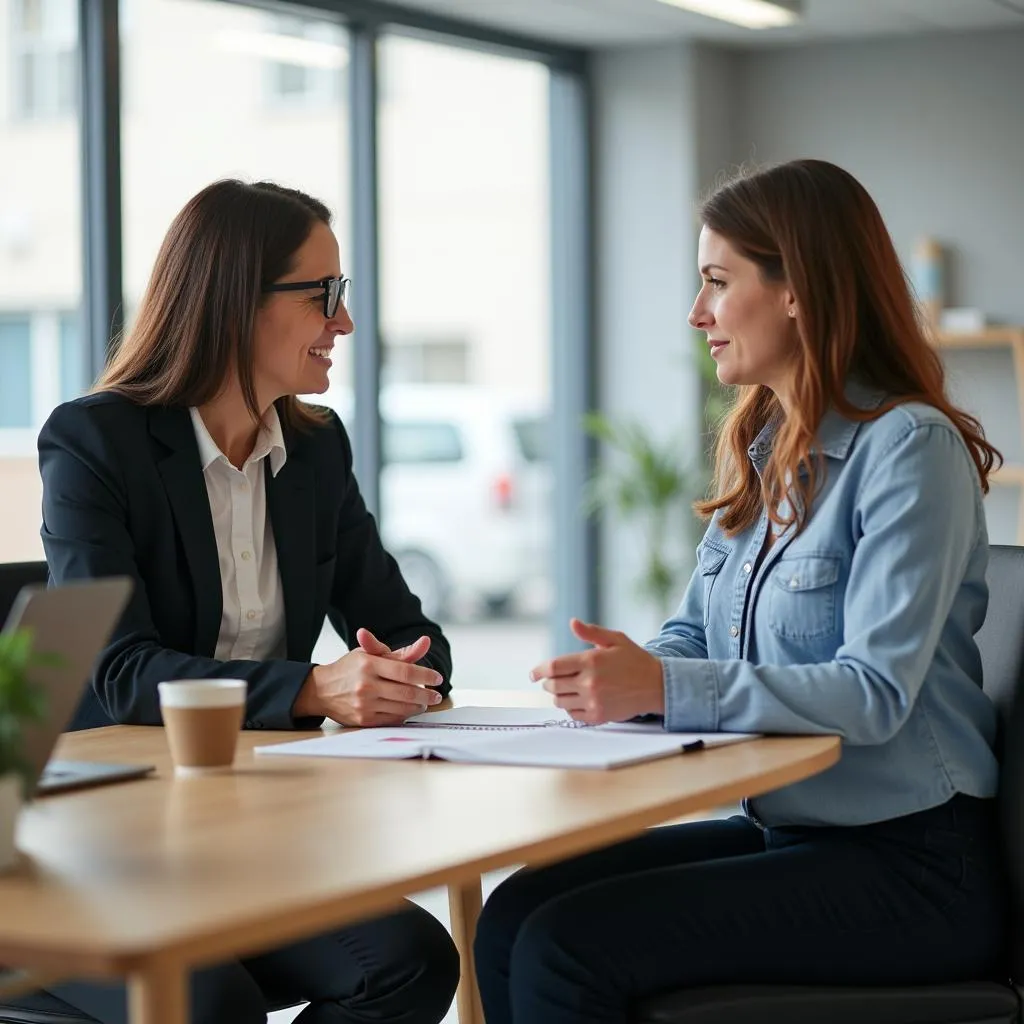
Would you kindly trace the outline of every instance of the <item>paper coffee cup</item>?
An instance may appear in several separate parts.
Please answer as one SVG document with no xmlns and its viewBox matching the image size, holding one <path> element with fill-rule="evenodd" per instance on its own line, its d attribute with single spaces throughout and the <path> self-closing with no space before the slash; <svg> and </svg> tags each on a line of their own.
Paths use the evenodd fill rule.
<svg viewBox="0 0 1024 1024">
<path fill-rule="evenodd" d="M 237 738 L 243 723 L 247 685 L 245 680 L 229 679 L 189 679 L 158 683 L 161 710 L 176 776 L 193 776 L 224 772 L 230 769 L 234 761 Z"/>
</svg>

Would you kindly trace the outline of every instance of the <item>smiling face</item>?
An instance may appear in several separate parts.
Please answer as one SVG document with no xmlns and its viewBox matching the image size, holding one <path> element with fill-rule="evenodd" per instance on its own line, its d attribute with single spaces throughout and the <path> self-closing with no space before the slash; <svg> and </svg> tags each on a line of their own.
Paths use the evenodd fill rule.
<svg viewBox="0 0 1024 1024">
<path fill-rule="evenodd" d="M 324 315 L 323 288 L 314 287 L 306 290 L 267 293 L 257 313 L 254 338 L 255 386 L 262 408 L 284 395 L 318 394 L 325 392 L 329 386 L 328 374 L 335 337 L 352 333 L 354 325 L 345 306 L 340 302 L 334 316 L 327 320 Z M 316 221 L 306 240 L 294 255 L 292 268 L 278 283 L 319 280 L 323 278 L 340 276 L 339 246 L 331 229 L 321 221 Z"/>
<path fill-rule="evenodd" d="M 720 382 L 730 385 L 763 385 L 771 388 L 784 404 L 788 381 L 798 350 L 795 298 L 784 282 L 766 281 L 758 265 L 738 252 L 725 238 L 705 226 L 701 232 L 698 247 L 698 262 L 703 283 L 688 317 L 691 326 L 706 332 Z"/>
</svg>

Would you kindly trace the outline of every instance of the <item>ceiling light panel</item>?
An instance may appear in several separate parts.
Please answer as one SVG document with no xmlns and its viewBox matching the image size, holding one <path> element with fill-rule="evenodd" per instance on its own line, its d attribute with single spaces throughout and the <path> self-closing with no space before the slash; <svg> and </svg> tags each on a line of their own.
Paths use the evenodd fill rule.
<svg viewBox="0 0 1024 1024">
<path fill-rule="evenodd" d="M 798 16 L 793 10 L 765 0 L 661 0 L 659 1 L 693 13 L 728 22 L 750 29 L 761 29 L 788 26 L 797 22 Z"/>
</svg>

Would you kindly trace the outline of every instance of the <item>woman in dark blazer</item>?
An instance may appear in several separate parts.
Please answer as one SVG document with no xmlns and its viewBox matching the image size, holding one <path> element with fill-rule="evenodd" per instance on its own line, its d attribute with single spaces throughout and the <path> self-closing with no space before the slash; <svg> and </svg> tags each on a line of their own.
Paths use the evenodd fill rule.
<svg viewBox="0 0 1024 1024">
<path fill-rule="evenodd" d="M 313 728 L 326 716 L 344 725 L 394 724 L 442 699 L 450 684 L 451 652 L 439 627 L 427 619 L 382 543 L 353 476 L 351 445 L 336 415 L 297 401 L 296 395 L 326 391 L 334 338 L 352 333 L 337 245 L 326 206 L 303 193 L 267 183 L 220 181 L 199 192 L 176 217 L 162 246 L 135 322 L 92 394 L 56 408 L 38 437 L 43 489 L 43 541 L 53 581 L 127 574 L 136 581 L 132 601 L 104 652 L 74 724 L 81 728 L 117 723 L 160 724 L 157 684 L 162 680 L 221 676 L 247 680 L 246 728 Z M 301 1024 L 377 1021 L 434 1024 L 444 1016 L 458 980 L 458 957 L 444 927 L 410 904 L 397 913 L 239 963 L 221 965 L 193 975 L 192 1021 L 262 1022 L 271 1002 L 310 1001 Z M 126 1020 L 123 987 L 71 983 L 52 992 L 105 1024 Z M 313 665 L 309 658 L 326 616 L 355 649 L 331 664 Z"/>
</svg>

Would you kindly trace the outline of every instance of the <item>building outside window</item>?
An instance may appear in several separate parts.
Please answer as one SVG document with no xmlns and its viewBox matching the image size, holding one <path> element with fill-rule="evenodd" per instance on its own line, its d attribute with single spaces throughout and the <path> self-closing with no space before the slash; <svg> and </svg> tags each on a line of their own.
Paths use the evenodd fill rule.
<svg viewBox="0 0 1024 1024">
<path fill-rule="evenodd" d="M 77 101 L 77 6 L 74 0 L 13 0 L 11 34 L 11 104 L 13 116 L 26 119 L 68 117 L 75 113 Z"/>
<path fill-rule="evenodd" d="M 347 64 L 347 49 L 339 42 L 338 31 L 334 25 L 321 21 L 288 16 L 268 18 L 268 27 L 258 44 L 266 58 L 266 86 L 270 103 L 313 108 L 335 105 L 342 100 L 345 76 L 339 73 Z"/>
</svg>

